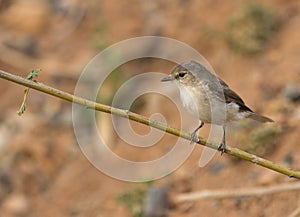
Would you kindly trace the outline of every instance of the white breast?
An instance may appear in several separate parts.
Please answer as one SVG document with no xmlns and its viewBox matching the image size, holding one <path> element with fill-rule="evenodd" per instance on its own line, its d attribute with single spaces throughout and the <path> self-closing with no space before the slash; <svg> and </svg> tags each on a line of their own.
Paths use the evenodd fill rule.
<svg viewBox="0 0 300 217">
<path fill-rule="evenodd" d="M 192 115 L 197 117 L 198 115 L 198 109 L 196 103 L 195 97 L 193 92 L 190 90 L 189 90 L 182 86 L 181 85 L 179 89 L 180 91 L 180 97 L 184 107 L 189 111 Z"/>
<path fill-rule="evenodd" d="M 226 122 L 234 121 L 242 119 L 248 115 L 248 113 L 239 113 L 239 107 L 237 104 L 233 103 L 226 104 L 218 98 L 212 95 L 205 87 L 206 86 L 201 87 L 197 86 L 197 88 L 193 87 L 186 87 L 182 85 L 178 85 L 180 92 L 180 97 L 184 107 L 194 116 L 202 121 L 206 123 L 213 123 L 218 125 L 222 125 Z M 198 88 L 202 88 L 201 90 Z"/>
<path fill-rule="evenodd" d="M 210 119 L 211 113 L 209 101 L 206 95 L 201 93 L 203 93 L 203 91 L 199 91 L 199 87 L 195 88 L 191 87 L 187 88 L 181 85 L 179 87 L 180 93 L 180 97 L 184 107 L 194 116 L 203 121 L 207 123 L 210 123 Z"/>
</svg>

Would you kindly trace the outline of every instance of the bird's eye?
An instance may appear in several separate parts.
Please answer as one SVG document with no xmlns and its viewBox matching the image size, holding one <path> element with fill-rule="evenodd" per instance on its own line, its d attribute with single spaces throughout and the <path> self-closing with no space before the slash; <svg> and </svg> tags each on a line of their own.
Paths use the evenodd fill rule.
<svg viewBox="0 0 300 217">
<path fill-rule="evenodd" d="M 188 73 L 184 71 L 183 72 L 179 72 L 178 76 L 179 74 L 179 77 L 183 78 L 181 77 L 183 77 Z"/>
</svg>

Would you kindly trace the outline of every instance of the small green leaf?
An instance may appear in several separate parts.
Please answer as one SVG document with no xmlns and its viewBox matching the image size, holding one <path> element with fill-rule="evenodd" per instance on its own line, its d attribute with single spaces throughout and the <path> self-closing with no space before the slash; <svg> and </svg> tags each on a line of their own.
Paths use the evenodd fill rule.
<svg viewBox="0 0 300 217">
<path fill-rule="evenodd" d="M 39 73 L 41 70 L 42 69 L 33 69 L 26 78 L 26 79 L 31 80 L 35 77 L 37 77 Z"/>
<path fill-rule="evenodd" d="M 131 213 L 133 217 L 142 217 L 142 211 L 143 201 L 146 194 L 146 189 L 136 188 L 132 188 L 134 189 L 127 190 L 123 192 L 116 198 L 118 202 L 124 204 L 128 209 Z"/>
<path fill-rule="evenodd" d="M 28 88 L 24 90 L 24 96 L 23 101 L 21 105 L 19 111 L 18 109 L 17 113 L 20 117 L 25 112 L 26 108 L 26 100 L 29 92 L 29 88 Z M 35 76 L 36 78 L 41 70 L 42 69 L 40 69 L 33 69 L 26 78 L 28 80 L 32 80 Z"/>
<path fill-rule="evenodd" d="M 26 108 L 26 99 L 29 92 L 29 88 L 28 88 L 24 90 L 24 96 L 23 101 L 20 108 L 17 112 L 18 115 L 20 116 L 25 112 Z"/>
</svg>

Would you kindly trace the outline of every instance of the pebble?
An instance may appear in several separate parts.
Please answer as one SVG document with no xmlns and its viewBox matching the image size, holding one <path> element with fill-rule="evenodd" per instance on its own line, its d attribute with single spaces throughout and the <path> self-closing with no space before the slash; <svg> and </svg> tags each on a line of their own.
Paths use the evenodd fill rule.
<svg viewBox="0 0 300 217">
<path fill-rule="evenodd" d="M 2 206 L 2 212 L 12 215 L 24 215 L 28 212 L 29 208 L 29 204 L 27 199 L 24 195 L 20 194 L 12 194 L 4 199 Z"/>
<path fill-rule="evenodd" d="M 298 86 L 299 85 L 293 84 L 289 84 L 283 91 L 283 96 L 287 99 L 293 102 L 299 102 L 300 100 L 300 90 Z"/>
<path fill-rule="evenodd" d="M 224 164 L 220 163 L 216 162 L 218 163 L 214 163 L 214 164 L 210 166 L 209 171 L 214 174 L 218 173 L 219 172 L 224 168 Z"/>
<path fill-rule="evenodd" d="M 146 195 L 143 206 L 143 216 L 148 217 L 165 217 L 167 216 L 167 212 L 170 205 L 169 202 L 168 194 L 169 186 L 164 185 L 162 186 L 156 186 L 149 188 L 146 194 Z"/>
<path fill-rule="evenodd" d="M 284 157 L 283 161 L 289 165 L 290 166 L 293 164 L 294 160 L 294 153 L 292 151 L 288 151 Z"/>
</svg>

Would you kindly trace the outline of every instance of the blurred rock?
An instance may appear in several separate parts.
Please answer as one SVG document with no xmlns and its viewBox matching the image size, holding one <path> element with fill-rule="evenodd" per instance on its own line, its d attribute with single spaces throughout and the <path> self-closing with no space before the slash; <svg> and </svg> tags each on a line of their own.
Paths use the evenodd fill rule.
<svg viewBox="0 0 300 217">
<path fill-rule="evenodd" d="M 5 10 L 6 10 L 6 8 L 10 6 L 12 2 L 11 0 L 0 0 L 0 11 Z"/>
<path fill-rule="evenodd" d="M 1 171 L 0 174 L 0 200 L 2 200 L 7 194 L 12 192 L 13 188 L 13 184 L 10 176 L 9 173 L 8 173 Z"/>
<path fill-rule="evenodd" d="M 216 162 L 215 164 L 214 162 L 214 164 L 210 166 L 209 171 L 210 173 L 215 174 L 219 172 L 224 168 L 224 164 Z"/>
<path fill-rule="evenodd" d="M 0 15 L 1 26 L 9 29 L 14 31 L 32 34 L 44 32 L 48 27 L 48 22 L 50 18 L 51 14 L 50 6 L 46 0 L 16 0 L 4 11 Z"/>
<path fill-rule="evenodd" d="M 285 89 L 283 91 L 283 96 L 287 99 L 293 102 L 299 102 L 300 100 L 300 91 L 298 85 L 294 84 L 291 84 L 287 85 Z"/>
<path fill-rule="evenodd" d="M 289 165 L 290 166 L 293 164 L 294 160 L 294 153 L 291 151 L 289 151 L 289 153 L 288 151 L 284 157 L 283 161 Z"/>
<path fill-rule="evenodd" d="M 24 195 L 20 194 L 14 194 L 12 195 L 11 195 L 4 200 L 2 206 L 2 213 L 5 213 L 7 217 L 8 216 L 23 216 L 28 212 L 29 208 L 29 204 L 27 199 Z"/>
<path fill-rule="evenodd" d="M 170 207 L 168 195 L 168 190 L 171 188 L 167 185 L 162 185 L 164 186 L 158 186 L 149 188 L 146 194 L 143 207 L 143 216 L 148 217 L 166 217 L 167 215 L 168 208 Z"/>
<path fill-rule="evenodd" d="M 2 53 L 5 53 L 5 62 L 9 59 L 16 60 L 15 51 L 17 51 L 30 57 L 37 57 L 39 52 L 38 51 L 39 43 L 38 38 L 41 34 L 45 34 L 49 28 L 49 22 L 51 18 L 51 12 L 50 7 L 47 0 L 15 0 L 6 6 L 5 10 L 2 10 L 0 14 L 0 28 L 1 34 L 0 39 L 0 48 Z M 1 47 L 2 43 L 4 47 Z"/>
<path fill-rule="evenodd" d="M 20 36 L 13 35 L 13 36 L 3 42 L 7 47 L 14 49 L 21 52 L 26 55 L 32 57 L 37 57 L 38 55 L 38 43 L 36 39 L 36 38 L 29 36 L 20 37 Z"/>
</svg>

